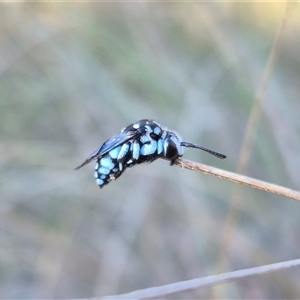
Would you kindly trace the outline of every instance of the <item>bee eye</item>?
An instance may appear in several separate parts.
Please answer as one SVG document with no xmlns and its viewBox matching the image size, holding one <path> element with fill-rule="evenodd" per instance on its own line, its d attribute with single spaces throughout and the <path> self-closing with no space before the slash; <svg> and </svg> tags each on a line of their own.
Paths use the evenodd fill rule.
<svg viewBox="0 0 300 300">
<path fill-rule="evenodd" d="M 176 145 L 174 141 L 169 138 L 170 139 L 166 139 L 164 145 L 164 155 L 167 159 L 171 160 L 175 160 L 178 156 L 178 150 Z"/>
</svg>

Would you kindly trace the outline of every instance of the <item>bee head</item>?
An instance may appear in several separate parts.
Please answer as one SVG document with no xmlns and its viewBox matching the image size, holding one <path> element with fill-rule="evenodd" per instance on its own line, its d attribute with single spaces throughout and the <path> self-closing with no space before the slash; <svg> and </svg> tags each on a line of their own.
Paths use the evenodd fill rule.
<svg viewBox="0 0 300 300">
<path fill-rule="evenodd" d="M 181 146 L 181 142 L 179 136 L 174 133 L 175 132 L 167 131 L 166 136 L 164 140 L 163 149 L 163 156 L 167 159 L 172 161 L 179 157 L 181 157 L 183 154 L 183 150 Z"/>
<path fill-rule="evenodd" d="M 204 151 L 218 158 L 222 159 L 226 158 L 226 155 L 205 147 L 188 142 L 182 142 L 179 136 L 175 133 L 171 131 L 166 131 L 166 137 L 164 138 L 163 149 L 163 155 L 164 157 L 172 162 L 179 157 L 183 156 L 183 147 L 196 148 Z"/>
</svg>

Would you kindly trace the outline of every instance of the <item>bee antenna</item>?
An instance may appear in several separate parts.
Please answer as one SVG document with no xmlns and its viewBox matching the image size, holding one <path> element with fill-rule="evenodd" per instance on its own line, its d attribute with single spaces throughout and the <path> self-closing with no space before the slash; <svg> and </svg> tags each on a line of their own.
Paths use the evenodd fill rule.
<svg viewBox="0 0 300 300">
<path fill-rule="evenodd" d="M 227 158 L 226 157 L 226 155 L 220 153 L 208 148 L 201 146 L 188 142 L 180 142 L 181 146 L 187 147 L 200 149 L 211 154 L 212 155 L 221 159 Z"/>
</svg>

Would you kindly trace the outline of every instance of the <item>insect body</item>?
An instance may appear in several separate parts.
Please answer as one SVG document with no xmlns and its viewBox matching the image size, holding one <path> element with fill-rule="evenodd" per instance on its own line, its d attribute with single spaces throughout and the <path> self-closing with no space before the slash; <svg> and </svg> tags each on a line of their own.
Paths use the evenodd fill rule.
<svg viewBox="0 0 300 300">
<path fill-rule="evenodd" d="M 121 132 L 105 142 L 102 146 L 95 150 L 82 164 L 75 168 L 76 170 L 97 159 L 94 176 L 99 187 L 101 188 L 112 180 L 116 179 L 124 172 L 127 167 L 133 167 L 134 165 L 153 161 L 159 158 L 170 160 L 172 165 L 177 158 L 183 155 L 183 147 L 189 147 L 201 149 L 219 158 L 225 158 L 226 156 L 222 154 L 201 146 L 187 142 L 182 142 L 179 136 L 174 132 L 162 127 L 158 122 L 148 119 L 143 119 L 132 124 L 123 129 Z"/>
</svg>

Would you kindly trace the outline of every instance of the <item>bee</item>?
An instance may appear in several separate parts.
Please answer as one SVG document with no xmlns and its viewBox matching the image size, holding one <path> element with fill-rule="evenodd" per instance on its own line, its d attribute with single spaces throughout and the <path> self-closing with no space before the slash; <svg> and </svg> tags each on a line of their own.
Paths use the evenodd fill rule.
<svg viewBox="0 0 300 300">
<path fill-rule="evenodd" d="M 97 160 L 94 175 L 97 185 L 102 188 L 111 181 L 117 179 L 128 167 L 132 167 L 137 164 L 146 163 L 150 163 L 159 158 L 169 160 L 172 165 L 177 158 L 183 156 L 183 147 L 197 148 L 205 151 L 219 158 L 224 159 L 225 155 L 205 147 L 188 142 L 183 142 L 175 132 L 163 127 L 156 121 L 149 119 L 144 119 L 131 124 L 122 130 L 121 132 L 105 142 L 102 146 L 96 149 L 82 164 L 75 168 L 76 171 L 92 161 Z"/>
</svg>

